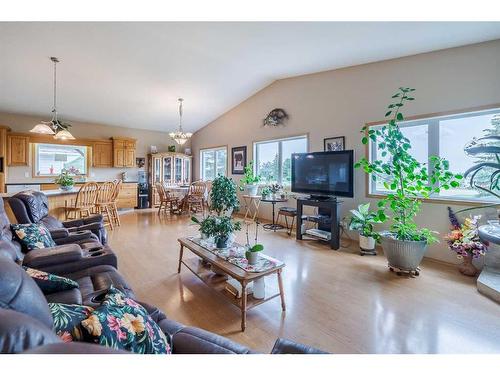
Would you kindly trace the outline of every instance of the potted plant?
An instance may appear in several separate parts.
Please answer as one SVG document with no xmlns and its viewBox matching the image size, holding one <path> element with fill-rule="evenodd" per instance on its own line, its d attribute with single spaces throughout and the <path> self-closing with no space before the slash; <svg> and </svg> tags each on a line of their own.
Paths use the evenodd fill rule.
<svg viewBox="0 0 500 375">
<path fill-rule="evenodd" d="M 216 248 L 227 248 L 229 237 L 233 232 L 241 229 L 241 223 L 233 221 L 231 217 L 233 210 L 239 209 L 239 203 L 236 191 L 236 186 L 232 179 L 224 176 L 219 176 L 212 182 L 211 197 L 211 210 L 216 215 L 210 215 L 201 221 L 196 218 L 192 221 L 200 224 L 200 232 L 207 237 L 213 237 L 216 243 Z"/>
<path fill-rule="evenodd" d="M 273 198 L 276 198 L 276 195 L 281 191 L 283 187 L 279 184 L 278 183 L 274 183 L 270 185 L 269 186 L 270 193 L 271 193 Z"/>
<path fill-rule="evenodd" d="M 239 201 L 237 195 L 236 189 L 236 185 L 232 179 L 224 176 L 220 175 L 213 180 L 210 194 L 211 202 L 211 211 L 216 212 L 217 216 L 225 215 L 226 216 L 231 216 L 232 212 L 239 209 Z"/>
<path fill-rule="evenodd" d="M 68 170 L 64 169 L 63 168 L 60 174 L 54 181 L 55 183 L 59 185 L 61 190 L 69 191 L 69 190 L 73 189 L 74 185 L 74 179 L 70 174 Z"/>
<path fill-rule="evenodd" d="M 209 238 L 210 228 L 209 229 L 210 222 L 209 222 L 205 220 L 205 216 L 201 221 L 195 216 L 191 216 L 191 221 L 195 224 L 199 226 L 199 230 L 202 239 L 207 239 Z"/>
<path fill-rule="evenodd" d="M 251 196 L 256 196 L 258 192 L 258 184 L 261 180 L 260 176 L 254 174 L 253 167 L 253 162 L 249 162 L 247 166 L 244 169 L 244 175 L 240 182 L 240 188 L 239 186 L 240 191 L 246 190 L 247 194 Z"/>
<path fill-rule="evenodd" d="M 370 211 L 370 203 L 365 204 L 360 204 L 357 210 L 350 210 L 352 215 L 349 226 L 349 230 L 355 230 L 359 232 L 359 237 L 360 255 L 376 255 L 375 245 L 381 236 L 373 230 L 373 225 L 380 222 L 379 221 L 377 212 Z"/>
<path fill-rule="evenodd" d="M 264 250 L 264 246 L 261 244 L 257 243 L 258 237 L 258 231 L 259 223 L 257 220 L 255 223 L 256 227 L 254 243 L 254 246 L 250 245 L 249 236 L 249 228 L 250 224 L 247 224 L 246 230 L 246 234 L 247 242 L 245 246 L 246 249 L 245 256 L 248 261 L 248 264 L 253 265 L 257 264 L 258 260 L 258 253 Z"/>
<path fill-rule="evenodd" d="M 210 215 L 202 221 L 201 226 L 206 235 L 210 237 L 214 237 L 215 242 L 218 249 L 225 249 L 228 245 L 228 241 L 229 237 L 233 232 L 241 229 L 241 223 L 239 222 L 233 221 L 231 217 L 225 216 L 220 216 Z"/>
<path fill-rule="evenodd" d="M 381 233 L 381 243 L 391 270 L 419 275 L 418 267 L 426 251 L 429 244 L 437 241 L 434 231 L 416 226 L 415 219 L 421 208 L 422 198 L 427 198 L 432 194 L 451 187 L 457 187 L 462 176 L 452 173 L 449 169 L 449 161 L 436 156 L 429 156 L 429 163 L 422 163 L 416 160 L 410 153 L 411 145 L 409 140 L 404 136 L 397 123 L 405 119 L 400 109 L 409 101 L 413 101 L 412 93 L 414 89 L 401 87 L 397 93 L 391 97 L 396 101 L 389 105 L 385 116 L 390 118 L 387 124 L 379 128 L 371 129 L 366 126 L 360 131 L 364 134 L 361 142 L 366 145 L 372 139 L 383 159 L 373 161 L 363 158 L 355 164 L 356 168 L 362 168 L 367 173 L 372 175 L 372 179 L 382 181 L 385 188 L 388 192 L 386 196 L 378 202 L 377 218 L 381 222 L 388 221 L 386 210 L 391 213 L 389 231 Z"/>
<path fill-rule="evenodd" d="M 261 195 L 263 199 L 266 199 L 271 193 L 271 189 L 270 191 L 269 187 L 266 186 L 262 188 Z"/>
</svg>

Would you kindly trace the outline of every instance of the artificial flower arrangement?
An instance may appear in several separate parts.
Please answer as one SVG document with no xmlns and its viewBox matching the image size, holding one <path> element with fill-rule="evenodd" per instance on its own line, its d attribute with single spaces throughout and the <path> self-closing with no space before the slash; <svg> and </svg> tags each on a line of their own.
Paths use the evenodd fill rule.
<svg viewBox="0 0 500 375">
<path fill-rule="evenodd" d="M 472 259 L 480 258 L 486 251 L 486 245 L 480 240 L 478 232 L 478 222 L 481 217 L 480 215 L 474 216 L 471 218 L 466 218 L 464 223 L 461 226 L 455 214 L 449 209 L 449 215 L 452 226 L 452 230 L 445 238 L 451 250 L 457 253 L 458 258 L 461 259 L 464 257 L 472 257 Z"/>
<path fill-rule="evenodd" d="M 487 250 L 487 245 L 480 240 L 478 230 L 478 222 L 481 217 L 480 215 L 475 216 L 465 219 L 464 224 L 460 224 L 454 212 L 449 207 L 448 210 L 452 229 L 450 233 L 445 236 L 445 240 L 446 240 L 450 249 L 456 253 L 458 258 L 464 260 L 464 264 L 460 268 L 460 272 L 467 275 L 472 276 L 477 275 L 477 270 L 472 264 L 472 259 L 477 259 L 484 255 Z"/>
</svg>

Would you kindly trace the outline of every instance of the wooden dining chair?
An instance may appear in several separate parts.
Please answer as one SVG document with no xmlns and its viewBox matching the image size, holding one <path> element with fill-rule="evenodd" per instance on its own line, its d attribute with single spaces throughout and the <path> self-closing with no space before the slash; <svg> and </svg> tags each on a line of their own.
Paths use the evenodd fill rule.
<svg viewBox="0 0 500 375">
<path fill-rule="evenodd" d="M 117 205 L 118 205 L 118 197 L 122 187 L 123 181 L 121 180 L 115 180 L 113 181 L 114 187 L 114 191 L 110 207 L 114 225 L 119 226 L 121 225 L 120 219 L 119 217 Z"/>
<path fill-rule="evenodd" d="M 205 209 L 206 201 L 206 193 L 207 187 L 204 181 L 197 181 L 192 183 L 191 184 L 188 193 L 184 199 L 183 206 L 183 210 L 189 212 L 187 213 L 194 212 L 200 212 L 204 213 Z"/>
<path fill-rule="evenodd" d="M 74 219 L 86 217 L 91 215 L 95 208 L 95 205 L 99 188 L 98 184 L 94 182 L 87 182 L 81 186 L 78 192 L 75 200 L 65 201 L 65 220 Z"/>
<path fill-rule="evenodd" d="M 101 184 L 99 187 L 95 204 L 96 212 L 103 215 L 105 225 L 109 225 L 112 230 L 114 229 L 114 220 L 112 212 L 112 204 L 114 197 L 115 190 L 115 185 L 112 181 L 108 181 Z"/>
<path fill-rule="evenodd" d="M 172 195 L 163 184 L 158 182 L 155 185 L 157 191 L 159 195 L 160 201 L 160 205 L 158 209 L 158 215 L 160 215 L 162 208 L 166 214 L 168 209 L 170 213 L 174 213 L 179 210 L 179 203 L 178 198 Z"/>
</svg>

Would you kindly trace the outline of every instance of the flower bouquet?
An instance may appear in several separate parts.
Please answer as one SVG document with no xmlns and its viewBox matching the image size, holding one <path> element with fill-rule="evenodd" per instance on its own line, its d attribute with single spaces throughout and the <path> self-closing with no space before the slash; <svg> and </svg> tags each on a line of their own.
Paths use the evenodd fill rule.
<svg viewBox="0 0 500 375">
<path fill-rule="evenodd" d="M 484 255 L 487 249 L 486 245 L 480 240 L 478 232 L 478 222 L 481 216 L 475 216 L 470 218 L 466 218 L 464 224 L 461 225 L 453 212 L 449 207 L 449 215 L 452 226 L 452 231 L 444 237 L 450 249 L 456 253 L 459 259 L 463 259 L 463 263 L 459 269 L 461 273 L 470 276 L 475 276 L 478 272 L 472 263 L 472 259 L 477 259 Z"/>
</svg>

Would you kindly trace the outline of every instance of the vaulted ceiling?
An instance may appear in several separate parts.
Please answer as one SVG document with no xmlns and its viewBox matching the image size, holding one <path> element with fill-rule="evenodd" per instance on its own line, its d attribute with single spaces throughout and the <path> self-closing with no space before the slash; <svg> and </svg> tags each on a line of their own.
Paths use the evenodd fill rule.
<svg viewBox="0 0 500 375">
<path fill-rule="evenodd" d="M 197 130 L 277 79 L 409 55 L 500 38 L 500 23 L 490 22 L 449 23 L 445 22 L 373 23 L 354 22 L 234 23 L 139 22 L 123 23 L 64 22 L 58 23 L 4 23 L 0 24 L 0 111 L 49 116 L 52 104 L 52 66 L 48 56 L 57 56 L 61 61 L 58 67 L 58 108 L 64 120 L 93 122 L 134 128 L 167 131 L 174 129 L 178 123 L 177 98 L 184 97 L 184 128 L 191 131 Z"/>
</svg>

